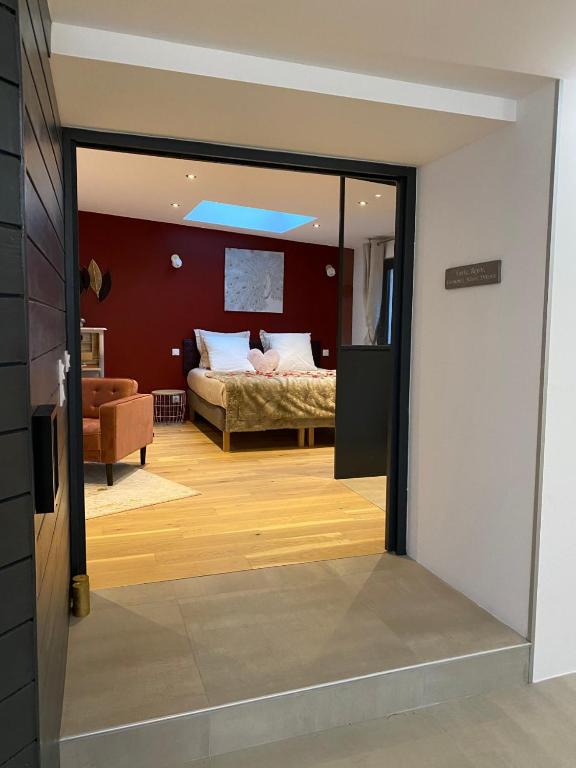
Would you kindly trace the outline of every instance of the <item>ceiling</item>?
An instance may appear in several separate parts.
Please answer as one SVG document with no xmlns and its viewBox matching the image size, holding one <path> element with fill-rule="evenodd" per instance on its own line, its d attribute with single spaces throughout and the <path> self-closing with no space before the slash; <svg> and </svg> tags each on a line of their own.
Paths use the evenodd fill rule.
<svg viewBox="0 0 576 768">
<path fill-rule="evenodd" d="M 205 226 L 183 221 L 183 216 L 203 200 L 207 200 L 315 216 L 320 228 L 307 224 L 283 235 L 265 235 L 294 241 L 338 245 L 339 217 L 339 178 L 331 176 L 238 166 L 233 165 L 85 149 L 78 151 L 78 197 L 80 210 L 165 222 L 187 226 Z M 345 243 L 347 247 L 356 247 L 368 237 L 393 234 L 395 213 L 395 187 L 350 179 L 346 183 Z M 185 174 L 195 174 L 197 179 L 188 180 Z M 231 230 L 226 227 L 210 226 L 209 228 Z M 179 208 L 172 208 L 173 201 L 181 204 Z M 357 205 L 361 200 L 367 202 L 366 206 Z"/>
<path fill-rule="evenodd" d="M 491 100 L 505 101 L 514 114 L 517 100 L 556 77 L 576 75 L 576 45 L 572 42 L 576 21 L 575 0 L 451 0 L 292 0 L 288 3 L 265 0 L 108 0 L 50 0 L 57 43 L 51 60 L 62 124 L 101 130 L 162 136 L 418 166 L 422 166 L 509 126 L 508 118 L 482 111 Z M 242 68 L 233 64 L 228 50 L 243 56 Z M 479 104 L 478 108 L 447 108 L 447 104 Z"/>
<path fill-rule="evenodd" d="M 70 126 L 181 138 L 367 160 L 422 165 L 479 139 L 504 125 L 498 121 L 463 115 L 402 107 L 393 105 L 206 77 L 198 77 L 176 72 L 64 56 L 52 55 L 52 68 L 62 123 Z"/>
<path fill-rule="evenodd" d="M 415 0 L 406 3 L 395 0 L 294 0 L 281 3 L 268 0 L 162 0 L 98 0 L 49 0 L 54 20 L 61 22 L 298 62 L 513 97 L 521 97 L 538 86 L 538 80 L 530 76 L 568 77 L 576 74 L 576 46 L 573 41 L 576 24 L 576 4 L 571 0 Z"/>
</svg>

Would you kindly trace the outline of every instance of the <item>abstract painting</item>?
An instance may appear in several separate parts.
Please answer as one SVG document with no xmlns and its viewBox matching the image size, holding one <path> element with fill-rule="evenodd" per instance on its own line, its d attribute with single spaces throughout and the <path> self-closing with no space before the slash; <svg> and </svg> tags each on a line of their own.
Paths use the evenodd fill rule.
<svg viewBox="0 0 576 768">
<path fill-rule="evenodd" d="M 225 248 L 225 311 L 283 313 L 284 266 L 284 252 L 265 251 L 231 248 Z"/>
</svg>

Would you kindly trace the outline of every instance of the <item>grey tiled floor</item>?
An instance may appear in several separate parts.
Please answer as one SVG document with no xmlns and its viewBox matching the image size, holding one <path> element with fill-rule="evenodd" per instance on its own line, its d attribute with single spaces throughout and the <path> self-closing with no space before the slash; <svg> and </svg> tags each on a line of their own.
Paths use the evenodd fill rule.
<svg viewBox="0 0 576 768">
<path fill-rule="evenodd" d="M 421 710 L 326 731 L 194 762 L 174 768 L 315 768 L 487 768 L 572 768 L 576 763 L 576 675 L 525 687 L 497 691 L 489 694 L 441 704 Z"/>
<path fill-rule="evenodd" d="M 381 555 L 273 568 L 104 590 L 92 594 L 93 610 L 88 618 L 76 621 L 71 628 L 63 726 L 63 735 L 72 735 L 312 685 L 520 643 L 521 637 L 411 560 Z"/>
</svg>

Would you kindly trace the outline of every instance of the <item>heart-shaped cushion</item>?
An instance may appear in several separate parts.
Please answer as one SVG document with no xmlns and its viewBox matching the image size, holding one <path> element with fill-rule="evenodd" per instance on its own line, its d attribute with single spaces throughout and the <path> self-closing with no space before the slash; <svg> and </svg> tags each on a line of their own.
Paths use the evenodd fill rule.
<svg viewBox="0 0 576 768">
<path fill-rule="evenodd" d="M 270 349 L 263 353 L 260 349 L 254 348 L 248 354 L 248 359 L 252 364 L 257 372 L 262 373 L 271 373 L 278 367 L 280 360 L 279 354 L 276 350 Z"/>
</svg>

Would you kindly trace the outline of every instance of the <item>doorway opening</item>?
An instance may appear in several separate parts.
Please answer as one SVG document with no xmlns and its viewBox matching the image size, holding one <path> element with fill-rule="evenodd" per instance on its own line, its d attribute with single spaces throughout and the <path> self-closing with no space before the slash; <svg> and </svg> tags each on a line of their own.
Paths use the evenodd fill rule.
<svg viewBox="0 0 576 768">
<path fill-rule="evenodd" d="M 247 158 L 219 157 L 217 148 L 177 142 L 178 148 L 140 147 L 137 137 L 110 137 L 71 131 L 66 134 L 73 200 L 68 200 L 74 260 L 70 265 L 78 324 L 68 332 L 77 335 L 84 365 L 78 383 L 84 431 L 70 430 L 87 464 L 76 456 L 77 498 L 83 497 L 85 513 L 73 522 L 74 571 L 89 570 L 93 587 L 103 588 L 382 553 L 387 549 L 403 554 L 401 501 L 395 491 L 399 461 L 391 455 L 398 445 L 400 377 L 394 359 L 401 360 L 402 265 L 405 261 L 407 180 L 412 174 L 347 174 L 343 170 L 306 167 L 266 152 Z M 369 380 L 358 390 L 358 362 Z"/>
</svg>

